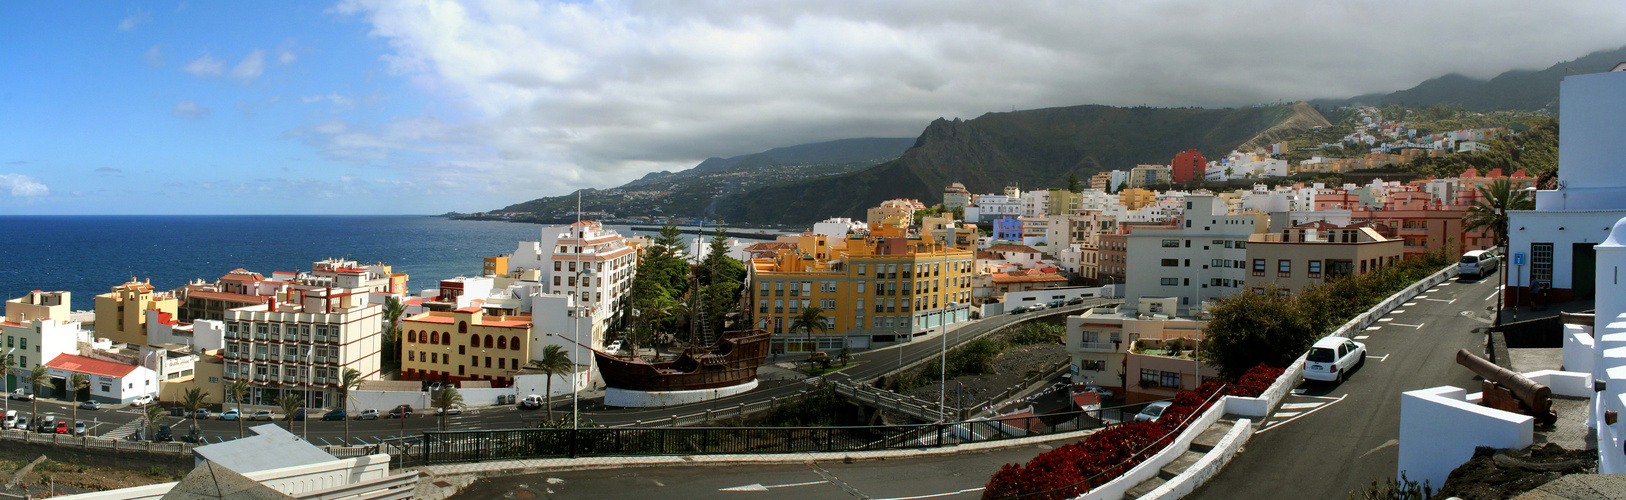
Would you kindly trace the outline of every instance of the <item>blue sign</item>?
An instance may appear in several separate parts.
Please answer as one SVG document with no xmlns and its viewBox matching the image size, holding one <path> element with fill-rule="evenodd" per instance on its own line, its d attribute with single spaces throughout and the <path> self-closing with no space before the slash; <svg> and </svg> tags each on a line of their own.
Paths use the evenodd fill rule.
<svg viewBox="0 0 1626 500">
<path fill-rule="evenodd" d="M 1525 253 L 1519 252 L 1514 254 L 1514 264 L 1522 266 L 1525 262 Z"/>
</svg>

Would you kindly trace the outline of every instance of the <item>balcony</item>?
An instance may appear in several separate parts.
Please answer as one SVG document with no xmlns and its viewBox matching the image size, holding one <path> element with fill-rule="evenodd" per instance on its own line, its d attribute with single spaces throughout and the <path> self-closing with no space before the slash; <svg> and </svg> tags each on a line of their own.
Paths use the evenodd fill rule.
<svg viewBox="0 0 1626 500">
<path fill-rule="evenodd" d="M 267 333 L 256 333 L 255 335 L 254 333 L 254 338 L 258 340 L 268 340 L 269 337 Z"/>
<path fill-rule="evenodd" d="M 282 380 L 286 383 L 294 383 L 298 380 L 296 376 L 289 375 L 285 375 Z"/>
<path fill-rule="evenodd" d="M 268 355 L 264 353 L 259 353 L 255 354 L 255 359 L 261 361 L 265 361 L 268 359 Z"/>
<path fill-rule="evenodd" d="M 324 364 L 329 362 L 327 356 L 315 356 L 314 359 L 316 363 L 324 363 Z"/>
<path fill-rule="evenodd" d="M 1080 350 L 1091 351 L 1105 351 L 1114 352 L 1118 351 L 1118 344 L 1111 342 L 1081 342 L 1078 344 Z"/>
<path fill-rule="evenodd" d="M 329 382 L 329 378 L 327 377 L 315 377 L 315 380 L 314 378 L 316 384 L 328 384 Z"/>
<path fill-rule="evenodd" d="M 283 360 L 287 362 L 293 362 L 298 361 L 298 356 L 294 355 L 284 355 Z"/>
</svg>

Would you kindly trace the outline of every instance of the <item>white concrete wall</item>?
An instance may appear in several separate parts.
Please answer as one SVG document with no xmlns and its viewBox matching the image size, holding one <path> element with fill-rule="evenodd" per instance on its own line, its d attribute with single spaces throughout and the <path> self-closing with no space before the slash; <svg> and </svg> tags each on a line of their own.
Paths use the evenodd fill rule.
<svg viewBox="0 0 1626 500">
<path fill-rule="evenodd" d="M 389 391 L 361 390 L 351 390 L 349 399 L 346 403 L 346 410 L 348 415 L 356 415 L 366 409 L 376 409 L 385 414 L 391 409 L 403 404 L 411 405 L 416 410 L 430 407 L 430 400 L 427 392 L 413 391 Z"/>
<path fill-rule="evenodd" d="M 1467 402 L 1466 390 L 1447 386 L 1403 392 L 1402 400 L 1397 476 L 1403 472 L 1409 479 L 1424 481 L 1436 488 L 1443 485 L 1449 473 L 1472 457 L 1475 447 L 1480 446 L 1521 449 L 1533 443 L 1533 417 L 1478 406 Z"/>
<path fill-rule="evenodd" d="M 1594 394 L 1591 373 L 1553 370 L 1539 370 L 1539 371 L 1524 373 L 1525 376 L 1540 384 L 1547 386 L 1552 390 L 1553 395 L 1569 397 L 1589 398 Z"/>
<path fill-rule="evenodd" d="M 500 388 L 464 389 L 458 389 L 463 399 L 466 407 L 485 407 L 498 405 L 497 399 L 499 395 L 506 396 L 515 394 L 514 387 Z"/>
<path fill-rule="evenodd" d="M 385 453 L 346 459 L 249 473 L 244 476 L 291 496 L 297 496 L 316 491 L 367 481 L 382 479 L 389 476 L 390 456 Z M 178 482 L 158 484 L 57 497 L 61 499 L 84 500 L 159 500 L 176 486 Z"/>
<path fill-rule="evenodd" d="M 1138 498 L 1142 500 L 1177 499 L 1185 497 L 1219 472 L 1235 455 L 1254 433 L 1250 419 L 1238 419 L 1230 431 L 1216 443 L 1215 447 L 1184 471 L 1154 490 Z"/>
<path fill-rule="evenodd" d="M 1004 295 L 1003 302 L 1012 306 L 1025 306 L 1037 304 L 1048 304 L 1055 300 L 1068 300 L 1074 298 L 1083 298 L 1087 299 L 1105 296 L 1103 292 L 1103 287 L 1070 287 L 1064 288 L 1033 290 L 1021 292 L 1009 292 Z"/>
<path fill-rule="evenodd" d="M 1219 419 L 1226 410 L 1222 401 L 1213 405 L 1200 417 L 1192 422 L 1165 448 L 1121 476 L 1092 490 L 1077 498 L 1093 500 L 1121 500 L 1127 491 L 1145 480 L 1158 475 L 1160 469 L 1188 450 L 1195 437 Z"/>
<path fill-rule="evenodd" d="M 1593 373 L 1593 339 L 1589 328 L 1581 325 L 1564 325 L 1563 363 L 1561 368 L 1567 371 Z"/>
<path fill-rule="evenodd" d="M 522 374 L 515 376 L 515 383 L 511 388 L 517 399 L 522 399 L 531 394 L 541 395 L 548 392 L 547 380 L 548 376 L 537 374 Z M 563 374 L 552 377 L 552 396 L 571 394 L 572 378 L 570 374 Z M 588 370 L 578 371 L 577 382 L 582 390 L 592 386 L 594 380 L 599 380 Z"/>
</svg>

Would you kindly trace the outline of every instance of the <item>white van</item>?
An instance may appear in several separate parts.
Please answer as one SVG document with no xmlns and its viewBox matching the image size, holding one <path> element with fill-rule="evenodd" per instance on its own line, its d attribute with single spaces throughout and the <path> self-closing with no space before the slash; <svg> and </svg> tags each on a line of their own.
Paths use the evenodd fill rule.
<svg viewBox="0 0 1626 500">
<path fill-rule="evenodd" d="M 1500 262 L 1495 254 L 1487 250 L 1474 250 L 1465 253 L 1459 261 L 1458 268 L 1460 276 L 1471 276 L 1479 278 L 1496 271 Z"/>
<path fill-rule="evenodd" d="M 7 429 L 11 429 L 15 427 L 17 423 L 17 410 L 9 410 L 5 412 L 3 424 L 0 424 L 0 428 Z"/>
</svg>

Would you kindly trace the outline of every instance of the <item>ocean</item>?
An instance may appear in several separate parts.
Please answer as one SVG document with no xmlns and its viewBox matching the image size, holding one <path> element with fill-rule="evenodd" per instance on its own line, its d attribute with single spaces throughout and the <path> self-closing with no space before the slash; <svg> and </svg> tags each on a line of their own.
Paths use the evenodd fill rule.
<svg viewBox="0 0 1626 500">
<path fill-rule="evenodd" d="M 488 221 L 462 221 L 430 216 L 0 216 L 0 296 L 9 301 L 31 290 L 71 291 L 73 310 L 93 309 L 93 297 L 133 278 L 150 281 L 159 291 L 177 288 L 196 278 L 211 282 L 237 267 L 268 275 L 274 271 L 308 271 L 313 262 L 332 257 L 350 258 L 363 263 L 381 262 L 410 275 L 409 289 L 415 291 L 434 287 L 439 279 L 479 275 L 483 257 L 511 253 L 521 240 L 537 241 L 542 225 Z M 610 226 L 631 237 L 630 226 Z"/>
</svg>

